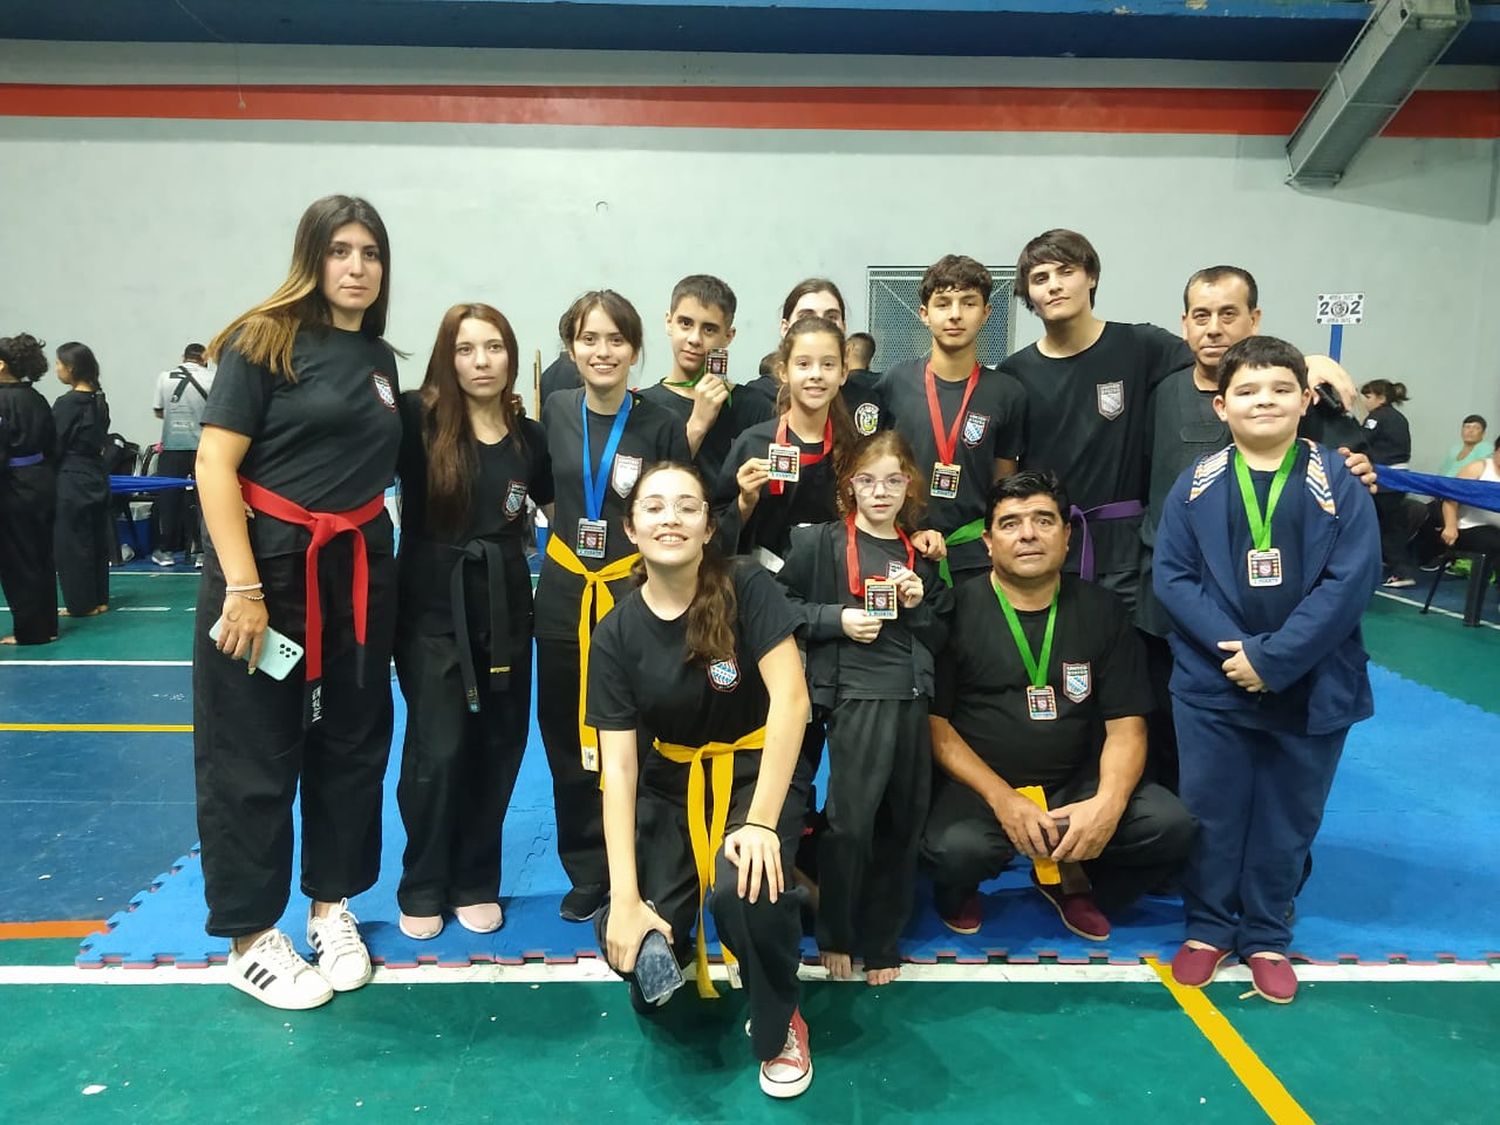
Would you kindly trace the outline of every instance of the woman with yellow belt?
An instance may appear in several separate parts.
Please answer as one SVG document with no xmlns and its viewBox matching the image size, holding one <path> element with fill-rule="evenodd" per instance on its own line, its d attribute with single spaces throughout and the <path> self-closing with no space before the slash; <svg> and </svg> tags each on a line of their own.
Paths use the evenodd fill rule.
<svg viewBox="0 0 1500 1125">
<path fill-rule="evenodd" d="M 702 914 L 706 898 L 729 962 L 745 987 L 751 1018 L 749 1028 L 763 1092 L 784 1099 L 804 1092 L 813 1077 L 806 1026 L 798 1009 L 800 910 L 786 883 L 800 833 L 808 778 L 794 775 L 809 702 L 790 609 L 774 578 L 750 560 L 727 561 L 710 543 L 714 532 L 701 476 L 686 464 L 664 463 L 645 471 L 632 490 L 624 528 L 641 555 L 640 584 L 597 629 L 590 666 L 587 721 L 599 731 L 604 781 L 604 817 L 611 887 L 610 903 L 596 925 L 608 963 L 631 981 L 632 1001 L 643 1013 L 652 1007 L 632 975 L 642 943 L 655 930 L 667 939 L 680 965 L 689 959 L 694 929 L 699 995 L 711 996 Z M 638 754 L 638 731 L 654 735 L 654 752 Z"/>
<path fill-rule="evenodd" d="M 571 884 L 559 911 L 566 921 L 583 922 L 594 916 L 609 889 L 599 788 L 597 734 L 584 724 L 584 693 L 592 632 L 627 588 L 635 552 L 622 527 L 627 495 L 645 467 L 664 459 L 686 460 L 690 454 L 680 421 L 672 413 L 641 398 L 627 387 L 630 371 L 642 352 L 641 318 L 628 300 L 609 289 L 583 294 L 562 318 L 584 386 L 555 392 L 543 403 L 541 421 L 553 470 L 554 494 L 550 533 L 535 600 L 534 627 L 537 645 L 537 719 L 553 780 L 558 854 Z"/>
</svg>

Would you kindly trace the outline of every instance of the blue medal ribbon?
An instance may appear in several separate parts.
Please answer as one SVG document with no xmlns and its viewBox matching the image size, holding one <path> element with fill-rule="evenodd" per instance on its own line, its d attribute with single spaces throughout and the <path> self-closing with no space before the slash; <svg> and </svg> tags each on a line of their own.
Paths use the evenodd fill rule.
<svg viewBox="0 0 1500 1125">
<path fill-rule="evenodd" d="M 627 390 L 621 406 L 615 416 L 597 470 L 590 467 L 590 443 L 588 411 L 586 396 L 580 398 L 580 407 L 583 441 L 583 480 L 587 518 L 596 521 L 600 519 L 607 481 L 611 465 L 621 439 L 632 404 L 632 394 Z"/>
</svg>

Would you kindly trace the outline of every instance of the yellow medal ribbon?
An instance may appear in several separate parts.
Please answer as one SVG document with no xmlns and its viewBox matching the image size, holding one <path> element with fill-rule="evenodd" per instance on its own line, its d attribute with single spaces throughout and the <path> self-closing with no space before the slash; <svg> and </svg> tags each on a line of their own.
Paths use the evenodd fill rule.
<svg viewBox="0 0 1500 1125">
<path fill-rule="evenodd" d="M 587 569 L 558 533 L 548 536 L 546 555 L 565 570 L 582 578 L 585 584 L 579 607 L 578 639 L 580 656 L 578 718 L 580 749 L 584 767 L 592 772 L 599 771 L 597 731 L 585 724 L 587 689 L 593 612 L 597 607 L 597 620 L 601 621 L 614 608 L 614 600 L 607 583 L 627 577 L 639 555 L 631 554 L 596 570 Z"/>
<path fill-rule="evenodd" d="M 707 892 L 712 886 L 716 854 L 722 845 L 732 797 L 733 763 L 735 751 L 764 749 L 765 727 L 760 727 L 732 743 L 712 742 L 696 747 L 654 741 L 656 750 L 669 761 L 689 766 L 686 800 L 690 839 L 697 869 L 699 889 L 696 934 L 696 976 L 698 994 L 704 998 L 717 998 L 718 994 L 709 976 L 703 907 Z M 710 761 L 713 778 L 711 824 L 706 814 L 704 772 L 700 764 L 706 759 Z M 725 964 L 732 967 L 737 963 L 733 953 L 720 945 Z"/>
</svg>

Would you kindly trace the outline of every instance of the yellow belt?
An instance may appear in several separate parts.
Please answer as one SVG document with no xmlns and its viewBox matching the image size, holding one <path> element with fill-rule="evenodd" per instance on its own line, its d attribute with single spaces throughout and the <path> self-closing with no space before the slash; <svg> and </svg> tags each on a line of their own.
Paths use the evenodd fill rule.
<svg viewBox="0 0 1500 1125">
<path fill-rule="evenodd" d="M 1049 886 L 1061 884 L 1061 876 L 1056 861 L 1049 858 L 1040 858 L 1032 860 L 1038 883 Z M 1043 788 L 1039 786 L 1025 786 L 1017 789 L 1018 793 L 1031 801 L 1044 811 L 1048 809 L 1047 800 Z"/>
<path fill-rule="evenodd" d="M 592 772 L 600 771 L 597 732 L 585 723 L 590 646 L 594 619 L 592 612 L 597 606 L 597 620 L 601 621 L 614 608 L 614 600 L 607 583 L 627 577 L 639 555 L 631 554 L 596 570 L 587 569 L 556 531 L 548 537 L 546 555 L 567 571 L 584 579 L 585 586 L 579 605 L 578 640 L 580 655 L 578 713 L 580 749 L 583 768 Z"/>
<path fill-rule="evenodd" d="M 732 795 L 734 753 L 738 750 L 763 750 L 766 729 L 762 727 L 745 735 L 733 743 L 712 742 L 696 747 L 654 741 L 656 750 L 668 760 L 689 766 L 686 800 L 690 839 L 696 865 L 699 885 L 696 942 L 697 989 L 702 998 L 718 998 L 709 975 L 703 908 L 705 897 L 713 882 L 715 857 L 723 841 Z M 705 785 L 701 763 L 710 759 L 713 778 L 711 825 L 705 814 Z M 736 965 L 734 955 L 720 944 L 726 966 Z"/>
</svg>

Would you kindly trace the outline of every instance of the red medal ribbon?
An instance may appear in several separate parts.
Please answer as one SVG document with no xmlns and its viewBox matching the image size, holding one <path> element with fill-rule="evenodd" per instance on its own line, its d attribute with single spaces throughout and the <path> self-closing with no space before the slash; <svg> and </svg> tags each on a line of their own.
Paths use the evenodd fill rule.
<svg viewBox="0 0 1500 1125">
<path fill-rule="evenodd" d="M 859 561 L 855 517 L 851 514 L 847 519 L 846 565 L 850 594 L 856 597 L 864 597 L 864 579 L 860 575 L 860 565 Z M 907 570 L 913 570 L 915 554 L 914 547 L 908 535 L 897 526 L 897 535 L 905 548 L 907 557 L 906 566 Z"/>
<path fill-rule="evenodd" d="M 800 449 L 799 441 L 799 467 L 803 467 L 821 462 L 831 452 L 833 441 L 833 425 L 830 416 L 825 423 L 823 448 L 815 454 Z M 776 437 L 776 444 L 785 446 L 788 433 L 788 417 L 783 414 L 778 427 Z M 786 481 L 770 481 L 770 491 L 772 495 L 783 495 Z"/>
<path fill-rule="evenodd" d="M 930 359 L 925 367 L 925 379 L 929 413 L 940 462 L 946 464 L 953 464 L 959 432 L 969 404 L 980 377 L 981 369 L 977 361 L 968 379 L 963 398 L 952 425 L 945 438 L 942 429 L 941 408 L 936 389 L 936 378 Z"/>
</svg>

